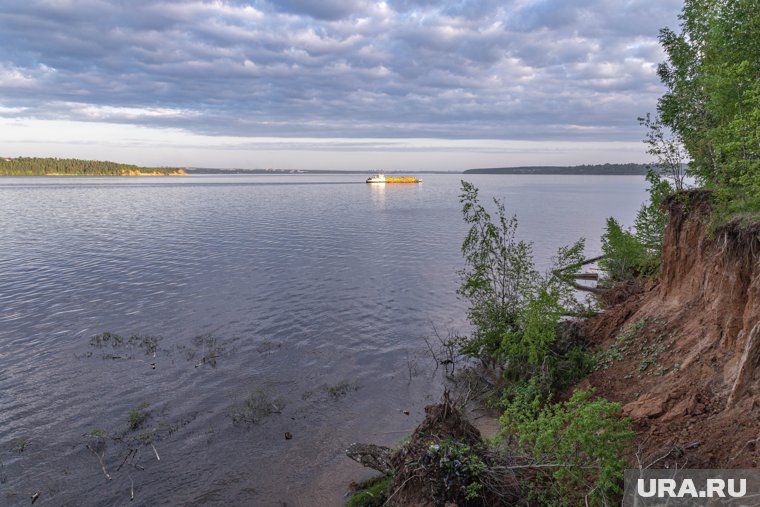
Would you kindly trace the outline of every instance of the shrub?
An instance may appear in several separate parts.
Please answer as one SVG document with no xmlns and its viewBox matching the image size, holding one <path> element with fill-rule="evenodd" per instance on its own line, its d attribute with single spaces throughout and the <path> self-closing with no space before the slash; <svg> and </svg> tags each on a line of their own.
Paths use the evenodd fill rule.
<svg viewBox="0 0 760 507">
<path fill-rule="evenodd" d="M 589 505 L 611 505 L 622 493 L 621 487 L 625 463 L 621 457 L 623 451 L 635 434 L 630 430 L 630 419 L 620 419 L 615 415 L 620 409 L 620 404 L 601 399 L 591 399 L 593 390 L 577 390 L 567 402 L 541 406 L 541 391 L 538 383 L 528 383 L 507 406 L 501 419 L 503 434 L 513 436 L 522 450 L 531 454 L 537 463 L 544 466 L 541 470 L 549 470 L 547 475 L 536 477 L 530 487 L 532 496 L 552 505 L 582 505 L 587 498 Z"/>
<path fill-rule="evenodd" d="M 459 198 L 463 206 L 464 221 L 471 226 L 461 248 L 467 266 L 459 273 L 462 281 L 457 293 L 469 301 L 468 317 L 474 328 L 473 336 L 464 344 L 463 352 L 488 362 L 496 362 L 504 335 L 518 332 L 518 318 L 534 280 L 538 275 L 533 263 L 531 243 L 516 240 L 517 217 L 507 217 L 504 204 L 494 199 L 498 220 L 494 223 L 490 215 L 478 201 L 478 190 L 470 183 L 462 181 L 462 193 Z"/>
<path fill-rule="evenodd" d="M 504 369 L 507 376 L 515 380 L 526 380 L 548 363 L 553 364 L 561 355 L 555 354 L 556 330 L 560 318 L 578 306 L 573 288 L 556 274 L 560 272 L 567 276 L 578 270 L 583 259 L 584 240 L 580 240 L 571 246 L 560 248 L 553 260 L 553 267 L 543 275 L 535 269 L 531 243 L 516 240 L 517 218 L 507 216 L 503 203 L 494 199 L 498 218 L 494 221 L 478 199 L 478 190 L 471 184 L 463 181 L 460 199 L 463 205 L 463 216 L 470 229 L 462 245 L 466 268 L 459 272 L 462 282 L 457 294 L 469 300 L 468 317 L 474 328 L 472 336 L 464 340 L 462 352 L 482 360 L 485 364 L 498 365 Z"/>
<path fill-rule="evenodd" d="M 613 282 L 626 281 L 646 274 L 649 257 L 645 246 L 629 231 L 624 230 L 614 218 L 610 217 L 607 221 L 606 231 L 602 237 L 602 250 L 604 257 L 599 263 L 601 268 L 605 271 L 609 280 Z"/>
<path fill-rule="evenodd" d="M 659 269 L 664 232 L 668 214 L 662 209 L 663 200 L 672 192 L 673 188 L 666 180 L 650 170 L 645 178 L 650 184 L 648 190 L 649 200 L 641 205 L 634 222 L 634 232 L 625 230 L 614 218 L 608 218 L 605 232 L 602 238 L 602 251 L 605 257 L 599 262 L 600 266 L 607 274 L 609 281 L 620 282 L 655 274 Z"/>
</svg>

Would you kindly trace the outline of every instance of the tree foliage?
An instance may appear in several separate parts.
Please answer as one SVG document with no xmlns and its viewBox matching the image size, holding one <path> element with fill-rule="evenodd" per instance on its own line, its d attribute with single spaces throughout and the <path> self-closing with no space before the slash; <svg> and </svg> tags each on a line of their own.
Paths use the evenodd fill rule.
<svg viewBox="0 0 760 507">
<path fill-rule="evenodd" d="M 22 157 L 16 158 L 0 158 L 0 176 L 36 176 L 55 175 L 78 176 L 118 176 L 134 174 L 159 174 L 164 175 L 179 172 L 179 168 L 147 168 L 129 164 L 124 164 L 106 161 L 100 161 L 72 159 Z"/>
<path fill-rule="evenodd" d="M 644 141 L 648 147 L 647 152 L 656 158 L 655 167 L 658 173 L 671 180 L 676 190 L 684 190 L 686 174 L 684 149 L 677 137 L 668 134 L 666 127 L 659 118 L 652 118 L 648 112 L 645 117 L 639 118 L 639 123 L 646 128 L 646 132 Z M 647 172 L 648 177 L 652 172 L 651 167 Z"/>
<path fill-rule="evenodd" d="M 527 383 L 523 392 L 509 403 L 501 419 L 502 434 L 514 437 L 525 452 L 532 454 L 536 463 L 545 466 L 548 471 L 548 485 L 541 485 L 541 476 L 535 477 L 530 489 L 536 504 L 549 505 L 614 505 L 622 493 L 621 484 L 626 463 L 621 457 L 623 452 L 634 436 L 629 419 L 621 419 L 617 417 L 621 405 L 602 399 L 592 399 L 593 390 L 577 390 L 567 402 L 542 405 L 540 390 L 532 383 Z"/>
<path fill-rule="evenodd" d="M 571 246 L 560 248 L 553 260 L 553 267 L 542 274 L 535 268 L 532 243 L 517 239 L 517 217 L 508 217 L 503 203 L 495 199 L 496 217 L 495 221 L 478 199 L 478 190 L 470 183 L 463 181 L 461 199 L 464 220 L 470 227 L 462 246 L 465 268 L 459 272 L 462 281 L 457 294 L 469 301 L 468 317 L 473 327 L 473 334 L 464 342 L 463 353 L 482 359 L 484 363 L 501 366 L 513 379 L 526 379 L 543 367 L 558 363 L 557 358 L 560 354 L 555 350 L 557 324 L 562 316 L 578 308 L 573 288 L 555 275 L 555 271 L 564 270 L 566 275 L 577 271 L 583 259 L 584 240 L 580 240 Z"/>
<path fill-rule="evenodd" d="M 635 278 L 649 276 L 656 273 L 660 265 L 662 245 L 667 216 L 662 207 L 665 197 L 672 193 L 673 188 L 665 178 L 650 170 L 647 176 L 649 199 L 640 208 L 635 218 L 633 230 L 625 230 L 618 221 L 611 217 L 607 221 L 605 232 L 602 237 L 602 250 L 604 257 L 599 264 L 606 273 L 609 280 L 613 282 L 621 282 Z"/>
<path fill-rule="evenodd" d="M 662 124 L 672 129 L 691 157 L 690 170 L 703 184 L 714 189 L 724 201 L 750 200 L 756 207 L 760 205 L 760 56 L 760 3 L 755 0 L 686 0 L 680 16 L 681 28 L 679 33 L 667 28 L 660 31 L 660 41 L 667 55 L 667 61 L 659 66 L 658 73 L 667 90 L 657 104 Z"/>
<path fill-rule="evenodd" d="M 477 189 L 470 183 L 462 181 L 462 193 L 460 199 L 464 220 L 470 227 L 461 248 L 466 267 L 460 272 L 461 282 L 458 294 L 469 301 L 468 317 L 474 328 L 473 339 L 468 343 L 466 353 L 493 361 L 498 356 L 503 336 L 519 331 L 518 318 L 526 303 L 538 273 L 533 263 L 531 243 L 516 239 L 517 221 L 516 216 L 508 217 L 503 203 L 494 200 L 497 212 L 497 222 L 492 221 L 490 213 L 479 202 Z"/>
</svg>

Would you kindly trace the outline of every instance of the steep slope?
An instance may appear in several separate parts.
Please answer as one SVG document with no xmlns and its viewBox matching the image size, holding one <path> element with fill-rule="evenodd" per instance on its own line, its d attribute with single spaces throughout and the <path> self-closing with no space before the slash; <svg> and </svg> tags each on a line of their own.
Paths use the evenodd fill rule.
<svg viewBox="0 0 760 507">
<path fill-rule="evenodd" d="M 599 395 L 624 403 L 624 412 L 633 418 L 639 435 L 634 460 L 646 465 L 658 459 L 658 467 L 671 460 L 692 468 L 741 468 L 758 466 L 760 436 L 760 241 L 758 234 L 760 227 L 731 223 L 711 232 L 706 221 L 710 210 L 709 193 L 696 191 L 672 197 L 667 204 L 670 216 L 664 239 L 662 269 L 657 281 L 637 290 L 584 325 L 587 336 L 599 345 L 603 365 L 582 383 L 596 387 Z"/>
</svg>

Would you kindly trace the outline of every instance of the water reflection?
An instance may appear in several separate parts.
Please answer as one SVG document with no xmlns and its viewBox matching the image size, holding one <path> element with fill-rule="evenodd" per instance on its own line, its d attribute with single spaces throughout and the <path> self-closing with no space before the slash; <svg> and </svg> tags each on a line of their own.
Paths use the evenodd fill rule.
<svg viewBox="0 0 760 507">
<path fill-rule="evenodd" d="M 464 304 L 456 298 L 456 270 L 462 266 L 459 246 L 466 230 L 458 210 L 459 175 L 427 175 L 423 185 L 366 185 L 356 175 L 193 177 L 165 182 L 130 178 L 128 186 L 91 178 L 81 187 L 76 178 L 30 185 L 29 179 L 4 179 L 0 194 L 0 414 L 0 450 L 6 482 L 0 489 L 0 505 L 28 504 L 30 492 L 40 491 L 51 505 L 114 505 L 129 502 L 130 478 L 116 471 L 128 451 L 111 436 L 128 437 L 139 451 L 130 468 L 138 504 L 341 504 L 347 477 L 326 478 L 326 471 L 366 472 L 343 457 L 344 446 L 373 434 L 377 444 L 390 444 L 422 418 L 422 407 L 436 398 L 439 382 L 425 373 L 410 379 L 407 358 L 418 360 L 422 372 L 427 350 L 420 337 L 431 332 L 430 325 L 466 329 Z M 535 241 L 538 261 L 583 235 L 589 239 L 589 254 L 595 253 L 606 216 L 613 215 L 628 226 L 644 195 L 644 178 L 468 177 L 482 190 L 483 201 L 508 194 L 507 209 L 520 217 L 520 235 Z M 113 480 L 105 481 L 97 457 L 84 446 L 98 428 L 110 436 L 102 459 Z M 117 347 L 92 348 L 93 336 L 109 331 L 124 338 Z M 142 427 L 130 429 L 130 413 L 150 413 Z M 31 442 L 22 453 L 9 452 L 17 438 Z M 162 457 L 156 460 L 145 432 Z M 261 402 L 274 399 L 276 410 Z M 132 337 L 161 337 L 154 342 Z"/>
<path fill-rule="evenodd" d="M 385 207 L 385 199 L 386 183 L 369 183 L 367 184 L 370 188 L 373 203 L 376 207 L 381 209 Z"/>
</svg>

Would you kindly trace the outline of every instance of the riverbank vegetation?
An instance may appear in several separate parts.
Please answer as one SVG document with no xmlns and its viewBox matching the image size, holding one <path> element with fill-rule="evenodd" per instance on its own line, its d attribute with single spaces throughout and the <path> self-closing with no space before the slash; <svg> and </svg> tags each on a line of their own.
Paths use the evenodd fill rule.
<svg viewBox="0 0 760 507">
<path fill-rule="evenodd" d="M 656 116 L 647 115 L 638 120 L 646 128 L 645 142 L 649 152 L 655 159 L 648 176 L 650 201 L 641 207 L 631 230 L 627 230 L 613 218 L 609 218 L 603 241 L 604 259 L 599 263 L 611 282 L 617 283 L 654 275 L 659 269 L 666 214 L 663 203 L 670 194 L 684 191 L 687 174 L 695 179 L 698 185 L 709 192 L 711 204 L 710 225 L 712 229 L 731 222 L 751 223 L 760 220 L 760 59 L 760 6 L 755 0 L 722 0 L 718 2 L 699 0 L 686 0 L 681 16 L 681 33 L 665 28 L 660 31 L 660 40 L 668 59 L 658 67 L 658 74 L 668 91 L 659 99 Z M 683 162 L 690 158 L 687 170 Z"/>
<path fill-rule="evenodd" d="M 593 369 L 594 359 L 580 336 L 568 331 L 572 324 L 562 320 L 565 316 L 579 314 L 580 306 L 572 285 L 565 282 L 583 266 L 583 239 L 559 249 L 546 273 L 536 271 L 530 243 L 516 240 L 517 217 L 507 217 L 503 203 L 495 200 L 496 218 L 492 218 L 478 199 L 478 191 L 470 183 L 462 182 L 463 218 L 471 227 L 461 247 L 466 266 L 460 273 L 462 282 L 458 293 L 469 302 L 468 316 L 473 330 L 470 336 L 462 340 L 462 351 L 501 372 L 501 431 L 496 439 L 502 452 L 512 456 L 530 456 L 527 468 L 547 469 L 546 473 L 525 476 L 521 488 L 526 501 L 557 505 L 574 505 L 585 501 L 593 505 L 612 505 L 622 493 L 623 451 L 633 435 L 627 419 L 617 417 L 621 405 L 596 397 L 591 390 L 576 390 L 566 402 L 559 401 L 564 392 Z M 641 213 L 642 217 L 647 214 L 646 205 Z"/>
<path fill-rule="evenodd" d="M 691 159 L 688 171 L 701 185 L 714 192 L 718 222 L 724 223 L 742 217 L 760 218 L 760 58 L 760 4 L 755 0 L 686 0 L 681 15 L 681 32 L 665 28 L 660 31 L 660 41 L 668 60 L 659 66 L 658 73 L 667 90 L 658 103 L 659 122 L 668 127 Z"/>
<path fill-rule="evenodd" d="M 382 451 L 391 458 L 366 459 L 365 453 L 378 451 L 376 447 L 354 449 L 350 456 L 363 464 L 392 462 L 392 466 L 375 467 L 393 475 L 382 499 L 393 505 L 405 505 L 432 499 L 434 506 L 451 502 L 467 506 L 496 505 L 614 505 L 622 495 L 623 454 L 634 435 L 628 419 L 620 416 L 621 405 L 599 397 L 590 389 L 567 390 L 594 369 L 595 356 L 565 316 L 582 313 L 573 285 L 566 282 L 584 265 L 583 240 L 559 249 L 545 273 L 536 268 L 531 243 L 517 239 L 518 218 L 508 215 L 504 203 L 493 200 L 494 215 L 480 201 L 478 189 L 463 180 L 460 198 L 464 220 L 470 227 L 461 247 L 465 263 L 458 294 L 467 301 L 471 334 L 457 337 L 458 352 L 478 361 L 480 369 L 493 373 L 492 395 L 501 414 L 499 432 L 487 441 L 465 420 L 447 394 L 442 404 L 426 407 L 427 416 L 408 442 L 395 452 Z M 367 505 L 377 505 L 377 490 L 369 497 L 367 492 L 353 498 L 367 498 Z"/>
<path fill-rule="evenodd" d="M 641 117 L 647 151 L 656 159 L 647 175 L 649 194 L 630 229 L 610 217 L 602 241 L 602 303 L 608 305 L 604 313 L 585 321 L 567 321 L 564 316 L 579 314 L 570 280 L 582 264 L 583 241 L 560 249 L 547 273 L 539 273 L 533 261 L 531 244 L 517 239 L 517 217 L 511 217 L 497 200 L 493 217 L 479 201 L 476 187 L 462 182 L 463 218 L 470 228 L 461 248 L 465 261 L 459 295 L 469 302 L 470 335 L 455 339 L 460 351 L 500 375 L 493 386 L 501 413 L 499 433 L 492 439 L 474 438 L 468 426 L 459 420 L 447 397 L 442 404 L 428 407 L 426 420 L 414 431 L 411 442 L 395 452 L 393 478 L 384 494 L 388 505 L 398 505 L 433 490 L 433 505 L 619 505 L 624 468 L 726 468 L 755 466 L 760 458 L 756 444 L 758 389 L 756 360 L 757 345 L 757 252 L 760 248 L 760 30 L 760 5 L 754 0 L 684 0 L 680 33 L 664 28 L 659 37 L 668 59 L 657 71 L 668 91 L 659 101 L 657 115 Z M 686 189 L 689 175 L 702 190 Z M 729 423 L 736 431 L 724 432 Z"/>
<path fill-rule="evenodd" d="M 16 158 L 0 158 L 0 176 L 169 176 L 184 175 L 185 171 L 180 168 L 172 168 L 168 167 L 154 168 L 140 167 L 135 165 L 104 161 L 54 158 L 20 157 Z"/>
</svg>

